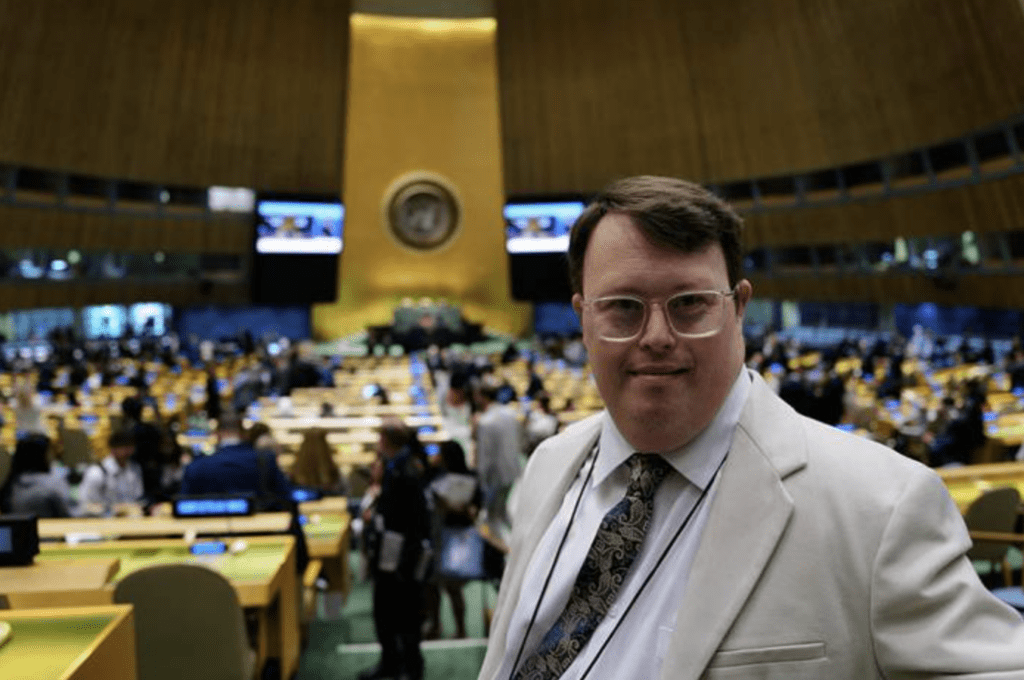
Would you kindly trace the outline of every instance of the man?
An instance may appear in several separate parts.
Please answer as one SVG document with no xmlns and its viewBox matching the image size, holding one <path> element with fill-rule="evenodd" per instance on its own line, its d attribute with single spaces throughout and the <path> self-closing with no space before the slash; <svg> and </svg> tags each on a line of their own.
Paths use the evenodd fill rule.
<svg viewBox="0 0 1024 680">
<path fill-rule="evenodd" d="M 376 634 L 382 649 L 378 666 L 359 674 L 360 680 L 395 678 L 419 680 L 423 677 L 424 663 L 420 648 L 424 584 L 431 554 L 430 541 L 430 516 L 426 504 L 423 461 L 414 449 L 416 442 L 410 430 L 399 419 L 386 419 L 379 434 L 378 451 L 383 467 L 380 492 L 374 508 L 366 513 L 367 560 L 373 581 L 373 611 Z"/>
<path fill-rule="evenodd" d="M 508 496 L 514 483 L 519 477 L 523 468 L 523 430 L 513 406 L 500 403 L 498 397 L 499 386 L 485 382 L 478 391 L 481 410 L 475 429 L 477 470 L 480 481 L 487 521 L 492 531 L 502 538 L 506 536 L 509 522 L 507 507 Z"/>
<path fill-rule="evenodd" d="M 291 486 L 272 455 L 258 455 L 257 450 L 244 441 L 241 418 L 234 413 L 224 412 L 218 422 L 216 435 L 218 442 L 217 450 L 210 456 L 201 456 L 192 461 L 183 473 L 180 493 L 184 495 L 234 493 L 254 493 L 261 508 L 273 510 L 289 509 L 291 504 Z"/>
<path fill-rule="evenodd" d="M 218 447 L 212 455 L 196 457 L 184 470 L 180 488 L 181 495 L 228 494 L 254 494 L 258 511 L 288 511 L 292 516 L 287 532 L 295 539 L 296 553 L 296 569 L 299 574 L 304 573 L 309 561 L 308 548 L 300 521 L 297 503 L 293 502 L 291 485 L 280 469 L 273 453 L 255 448 L 245 440 L 240 416 L 231 412 L 224 412 L 217 424 Z"/>
<path fill-rule="evenodd" d="M 569 250 L 574 296 L 595 381 L 608 409 L 541 443 L 529 462 L 517 496 L 511 545 L 481 678 L 641 678 L 645 679 L 752 678 L 1024 678 L 1024 622 L 984 590 L 964 553 L 971 545 L 961 518 L 938 477 L 928 469 L 881 446 L 796 414 L 744 365 L 743 314 L 753 289 L 741 276 L 740 219 L 723 203 L 697 185 L 667 178 L 639 177 L 614 182 L 582 213 L 573 228 Z"/>
<path fill-rule="evenodd" d="M 150 503 L 164 500 L 163 478 L 164 466 L 163 456 L 161 451 L 162 439 L 160 428 L 156 424 L 143 420 L 144 402 L 142 397 L 130 396 L 122 401 L 121 408 L 124 421 L 123 428 L 131 432 L 134 439 L 133 461 L 138 464 L 142 474 L 145 496 Z M 154 409 L 156 409 L 156 402 L 152 401 Z"/>
<path fill-rule="evenodd" d="M 120 510 L 114 506 L 141 502 L 144 495 L 142 468 L 132 458 L 135 452 L 135 437 L 131 431 L 119 430 L 111 434 L 108 441 L 110 452 L 102 461 L 89 467 L 84 474 L 79 489 L 79 501 L 88 512 L 108 514 Z"/>
</svg>

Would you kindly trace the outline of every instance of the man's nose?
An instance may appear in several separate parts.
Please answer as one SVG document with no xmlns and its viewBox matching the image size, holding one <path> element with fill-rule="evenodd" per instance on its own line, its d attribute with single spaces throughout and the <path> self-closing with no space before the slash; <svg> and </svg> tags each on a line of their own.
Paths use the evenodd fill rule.
<svg viewBox="0 0 1024 680">
<path fill-rule="evenodd" d="M 663 306 L 659 305 L 650 305 L 646 324 L 640 339 L 641 346 L 647 349 L 658 351 L 664 351 L 671 348 L 677 342 L 677 335 L 668 322 Z"/>
</svg>

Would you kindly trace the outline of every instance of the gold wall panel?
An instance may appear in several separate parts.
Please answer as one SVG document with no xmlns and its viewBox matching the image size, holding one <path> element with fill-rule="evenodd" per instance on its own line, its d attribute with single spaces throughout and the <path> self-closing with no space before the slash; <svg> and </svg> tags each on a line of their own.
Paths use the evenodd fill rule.
<svg viewBox="0 0 1024 680">
<path fill-rule="evenodd" d="M 1024 14 L 1020 0 L 718 0 L 714 1 L 642 0 L 517 0 L 497 3 L 499 57 L 506 185 L 509 195 L 596 190 L 615 177 L 639 173 L 671 174 L 701 181 L 745 179 L 840 166 L 934 144 L 1018 115 L 1024 102 Z"/>
<path fill-rule="evenodd" d="M 185 186 L 223 185 L 294 191 L 337 192 L 340 182 L 349 0 L 93 0 L 78 2 L 0 0 L 0 162 L 114 178 L 173 183 Z"/>
<path fill-rule="evenodd" d="M 419 19 L 352 14 L 350 25 L 350 64 L 345 143 L 344 198 L 346 209 L 345 248 L 341 262 L 339 302 L 313 307 L 313 331 L 319 338 L 335 338 L 393 320 L 393 308 L 405 297 L 431 296 L 462 306 L 465 317 L 496 331 L 519 334 L 527 331 L 529 306 L 511 301 L 502 212 L 504 202 L 493 19 Z M 461 227 L 447 245 L 432 251 L 416 251 L 400 244 L 389 232 L 386 216 L 388 194 L 402 178 L 425 174 L 449 183 L 460 204 Z"/>
</svg>

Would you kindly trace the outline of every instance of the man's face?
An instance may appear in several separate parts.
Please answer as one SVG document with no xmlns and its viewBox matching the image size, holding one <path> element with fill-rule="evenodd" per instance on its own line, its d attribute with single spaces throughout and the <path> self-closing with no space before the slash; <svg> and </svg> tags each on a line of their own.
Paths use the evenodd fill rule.
<svg viewBox="0 0 1024 680">
<path fill-rule="evenodd" d="M 742 331 L 743 312 L 752 292 L 748 281 L 739 283 L 736 304 L 728 298 L 723 329 L 715 335 L 694 339 L 680 337 L 668 326 L 661 302 L 679 292 L 708 290 L 729 291 L 729 283 L 725 260 L 719 244 L 714 244 L 697 253 L 687 253 L 650 244 L 628 216 L 610 212 L 596 225 L 588 244 L 582 274 L 583 294 L 587 300 L 616 295 L 628 295 L 659 303 L 651 309 L 641 335 L 627 342 L 610 342 L 597 336 L 590 308 L 583 308 L 583 295 L 575 294 L 572 301 L 581 319 L 583 335 L 597 386 L 616 425 L 632 445 L 643 452 L 666 452 L 687 444 L 708 425 L 726 397 L 742 365 L 744 354 Z"/>
</svg>

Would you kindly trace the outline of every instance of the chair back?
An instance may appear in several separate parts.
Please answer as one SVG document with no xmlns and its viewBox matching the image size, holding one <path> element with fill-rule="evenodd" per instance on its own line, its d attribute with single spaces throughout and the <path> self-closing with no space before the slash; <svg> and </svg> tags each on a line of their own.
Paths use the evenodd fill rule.
<svg viewBox="0 0 1024 680">
<path fill-rule="evenodd" d="M 71 469 L 88 466 L 95 461 L 90 440 L 86 432 L 80 429 L 60 427 L 59 435 L 63 452 L 62 459 L 65 466 Z"/>
<path fill-rule="evenodd" d="M 1016 488 L 1007 487 L 988 490 L 971 503 L 965 514 L 964 520 L 969 531 L 1014 532 L 1020 504 L 1020 495 Z M 1011 544 L 984 541 L 986 542 L 976 542 L 967 555 L 971 560 L 1003 561 Z"/>
<path fill-rule="evenodd" d="M 133 604 L 139 677 L 146 680 L 252 680 L 254 660 L 248 641 L 243 611 L 233 587 L 220 573 L 199 565 L 171 564 L 151 566 L 131 573 L 117 584 L 114 594 L 114 602 Z"/>
</svg>

